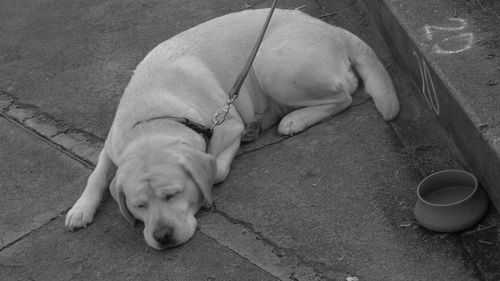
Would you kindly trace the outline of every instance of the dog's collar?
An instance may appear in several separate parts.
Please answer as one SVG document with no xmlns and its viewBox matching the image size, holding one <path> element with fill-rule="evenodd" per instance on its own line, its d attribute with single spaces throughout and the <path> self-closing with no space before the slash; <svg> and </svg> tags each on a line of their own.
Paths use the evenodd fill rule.
<svg viewBox="0 0 500 281">
<path fill-rule="evenodd" d="M 206 143 L 207 150 L 208 148 L 209 142 L 213 134 L 213 132 L 212 128 L 203 125 L 199 123 L 193 121 L 187 118 L 182 117 L 170 116 L 157 116 L 159 117 L 154 117 L 146 120 L 138 121 L 138 122 L 134 124 L 132 128 L 134 128 L 137 126 L 148 122 L 157 120 L 162 119 L 168 119 L 182 124 L 199 134 L 203 137 Z"/>
</svg>

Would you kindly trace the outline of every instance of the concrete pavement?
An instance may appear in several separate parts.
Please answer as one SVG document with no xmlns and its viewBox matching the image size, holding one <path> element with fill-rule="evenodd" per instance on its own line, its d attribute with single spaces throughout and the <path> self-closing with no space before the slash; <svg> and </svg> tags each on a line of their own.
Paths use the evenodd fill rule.
<svg viewBox="0 0 500 281">
<path fill-rule="evenodd" d="M 11 244 L 65 212 L 75 199 L 77 194 L 86 181 L 86 177 L 90 174 L 90 170 L 41 140 L 26 132 L 4 118 L 0 118 L 0 126 L 2 133 L 0 140 L 0 158 L 3 164 L 0 170 L 0 176 L 2 180 L 0 214 L 0 247 L 5 247 Z"/>
<path fill-rule="evenodd" d="M 196 1 L 148 1 L 123 0 L 86 2 L 61 0 L 41 2 L 5 0 L 1 2 L 0 21 L 2 40 L 0 44 L 0 78 L 0 88 L 27 104 L 36 106 L 43 112 L 59 120 L 64 120 L 70 126 L 93 134 L 101 138 L 105 138 L 119 99 L 136 66 L 153 47 L 170 37 L 192 26 L 212 18 L 250 7 L 262 7 L 267 3 L 260 1 L 226 0 Z M 294 8 L 304 4 L 314 8 L 314 1 L 285 1 L 281 7 Z"/>
<path fill-rule="evenodd" d="M 108 197 L 96 216 L 95 222 L 86 229 L 71 234 L 63 228 L 63 215 L 78 196 L 109 126 L 120 94 L 130 75 L 130 71 L 148 50 L 171 35 L 209 18 L 232 11 L 269 5 L 263 1 L 200 1 L 155 3 L 151 1 L 87 3 L 50 1 L 28 9 L 15 8 L 22 2 L 4 1 L 1 19 L 4 23 L 0 50 L 10 50 L 0 61 L 0 109 L 11 122 L 0 117 L 0 127 L 6 135 L 0 141 L 0 153 L 4 153 L 2 168 L 0 234 L 8 233 L 0 249 L 0 280 L 348 280 L 354 276 L 362 280 L 498 280 L 497 215 L 493 209 L 478 225 L 461 233 L 443 235 L 422 229 L 415 222 L 412 211 L 416 199 L 415 188 L 421 178 L 431 172 L 447 168 L 465 168 L 465 162 L 433 117 L 432 112 L 419 101 L 413 83 L 398 66 L 355 1 L 280 1 L 280 7 L 291 8 L 304 6 L 304 11 L 351 30 L 372 45 L 391 73 L 402 104 L 402 112 L 396 121 L 389 124 L 383 121 L 366 95 L 358 90 L 353 108 L 292 138 L 277 137 L 274 128 L 268 131 L 256 142 L 242 147 L 228 179 L 213 190 L 217 209 L 198 213 L 200 227 L 193 240 L 181 247 L 163 252 L 152 251 L 142 239 L 141 226 L 131 227 L 120 215 L 114 202 Z M 87 66 L 76 65 L 71 71 L 59 66 L 71 64 L 70 50 L 53 48 L 56 41 L 83 50 L 97 42 L 107 42 L 84 56 L 76 53 L 76 62 L 89 61 Z M 106 36 L 84 42 L 80 40 L 97 32 L 104 28 Z M 56 82 L 42 79 L 47 69 Z M 37 138 L 12 122 L 37 133 Z M 21 42 L 37 42 L 29 47 Z M 60 55 L 63 62 L 51 59 Z"/>
</svg>

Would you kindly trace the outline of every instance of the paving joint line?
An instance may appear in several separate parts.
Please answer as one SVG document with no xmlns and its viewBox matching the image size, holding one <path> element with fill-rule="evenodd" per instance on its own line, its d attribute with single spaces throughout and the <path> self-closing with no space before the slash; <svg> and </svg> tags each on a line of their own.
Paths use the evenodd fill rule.
<svg viewBox="0 0 500 281">
<path fill-rule="evenodd" d="M 48 114 L 42 112 L 36 106 L 19 102 L 18 99 L 4 91 L 0 91 L 0 116 L 1 116 L 26 132 L 50 145 L 88 168 L 93 169 L 96 165 L 99 154 L 102 149 L 104 142 L 102 139 L 88 132 L 70 127 L 62 121 L 57 120 Z"/>
<path fill-rule="evenodd" d="M 0 115 L 9 121 L 32 135 L 54 147 L 82 164 L 90 169 L 94 169 L 100 152 L 104 145 L 104 140 L 88 132 L 71 127 L 62 121 L 57 120 L 48 114 L 42 112 L 36 106 L 19 102 L 17 98 L 4 91 L 0 91 Z M 279 140 L 239 153 L 236 157 L 261 150 L 262 149 L 282 142 L 291 136 L 282 136 Z"/>
<path fill-rule="evenodd" d="M 71 128 L 63 122 L 59 121 L 47 114 L 40 111 L 38 107 L 28 104 L 19 102 L 17 98 L 4 91 L 0 91 L 0 118 L 4 119 L 22 130 L 26 133 L 45 143 L 89 169 L 94 169 L 98 156 L 103 145 L 103 141 L 99 138 L 90 133 L 77 129 Z M 66 213 L 71 208 L 67 208 L 51 218 L 32 229 L 23 233 L 15 239 L 0 247 L 0 251 L 4 250 L 20 241 L 35 231 L 45 226 Z"/>
<path fill-rule="evenodd" d="M 292 260 L 292 266 L 289 266 L 289 262 L 285 262 L 290 269 L 300 269 L 298 270 L 291 270 L 291 274 L 287 277 L 291 280 L 305 280 L 300 277 L 294 277 L 295 274 L 303 275 L 305 270 L 309 269 L 312 270 L 312 273 L 321 280 L 335 280 L 337 279 L 332 279 L 324 274 L 332 273 L 336 275 L 340 275 L 351 276 L 351 273 L 342 272 L 337 270 L 330 265 L 328 265 L 322 262 L 312 261 L 307 261 L 301 255 L 297 253 L 297 250 L 280 246 L 264 236 L 260 231 L 255 231 L 253 224 L 233 217 L 222 211 L 215 208 L 213 213 L 221 216 L 225 220 L 235 226 L 241 227 L 254 235 L 256 240 L 258 240 L 271 249 L 272 253 L 280 260 Z M 277 277 L 279 277 L 274 274 L 254 261 L 251 257 L 247 257 L 244 253 L 241 253 L 222 242 L 212 237 L 208 232 L 201 229 L 200 232 L 210 237 L 219 243 L 230 249 L 250 262 L 254 264 L 263 270 Z"/>
<path fill-rule="evenodd" d="M 251 223 L 246 222 L 242 220 L 231 217 L 231 216 L 224 212 L 219 210 L 215 210 L 214 212 L 220 215 L 224 218 L 231 223 L 235 225 L 238 225 L 250 231 L 260 238 L 258 239 L 268 244 L 274 249 L 276 249 L 280 251 L 275 253 L 279 256 L 283 254 L 292 250 L 276 245 L 275 243 L 268 239 L 263 236 L 261 232 L 255 230 L 253 224 Z"/>
<path fill-rule="evenodd" d="M 247 257 L 242 255 L 240 253 L 228 246 L 223 244 L 215 238 L 204 232 L 200 230 L 197 230 L 198 233 L 213 241 L 215 243 L 220 245 L 224 248 L 233 253 L 237 256 L 245 260 L 249 263 L 255 266 L 261 271 L 266 273 L 274 277 L 279 280 L 281 280 L 280 278 L 267 270 L 263 268 Z"/>
<path fill-rule="evenodd" d="M 40 229 L 49 224 L 60 217 L 63 214 L 59 214 L 59 215 L 52 217 L 45 222 L 41 224 L 35 228 L 31 229 L 8 243 L 0 247 L 0 252 L 7 249 L 8 248 L 13 245 L 22 240 L 26 237 L 28 236 L 35 231 L 39 230 Z M 4 267 L 4 266 L 0 264 L 0 268 Z"/>
</svg>

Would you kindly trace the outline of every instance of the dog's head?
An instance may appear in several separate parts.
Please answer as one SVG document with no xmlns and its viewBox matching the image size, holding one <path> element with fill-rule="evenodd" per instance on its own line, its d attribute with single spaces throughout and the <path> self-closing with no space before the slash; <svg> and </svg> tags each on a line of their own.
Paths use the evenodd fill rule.
<svg viewBox="0 0 500 281">
<path fill-rule="evenodd" d="M 118 168 L 117 173 L 110 186 L 110 192 L 119 205 L 120 211 L 131 224 L 135 224 L 137 218 L 144 222 L 144 235 L 146 242 L 152 247 L 159 250 L 185 243 L 193 236 L 197 226 L 197 222 L 194 216 L 203 205 L 212 205 L 211 190 L 216 169 L 214 157 L 208 154 L 177 145 L 174 149 L 168 148 L 151 151 L 142 151 L 123 161 Z"/>
</svg>

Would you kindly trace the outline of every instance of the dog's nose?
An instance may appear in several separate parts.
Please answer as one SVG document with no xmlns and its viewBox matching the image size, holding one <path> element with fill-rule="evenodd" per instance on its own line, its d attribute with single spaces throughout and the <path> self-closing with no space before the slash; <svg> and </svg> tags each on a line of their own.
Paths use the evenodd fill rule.
<svg viewBox="0 0 500 281">
<path fill-rule="evenodd" d="M 166 226 L 164 227 L 160 227 L 154 230 L 153 232 L 153 236 L 154 238 L 159 244 L 164 245 L 170 244 L 173 242 L 174 242 L 172 238 L 173 232 L 173 228 L 171 227 Z"/>
</svg>

